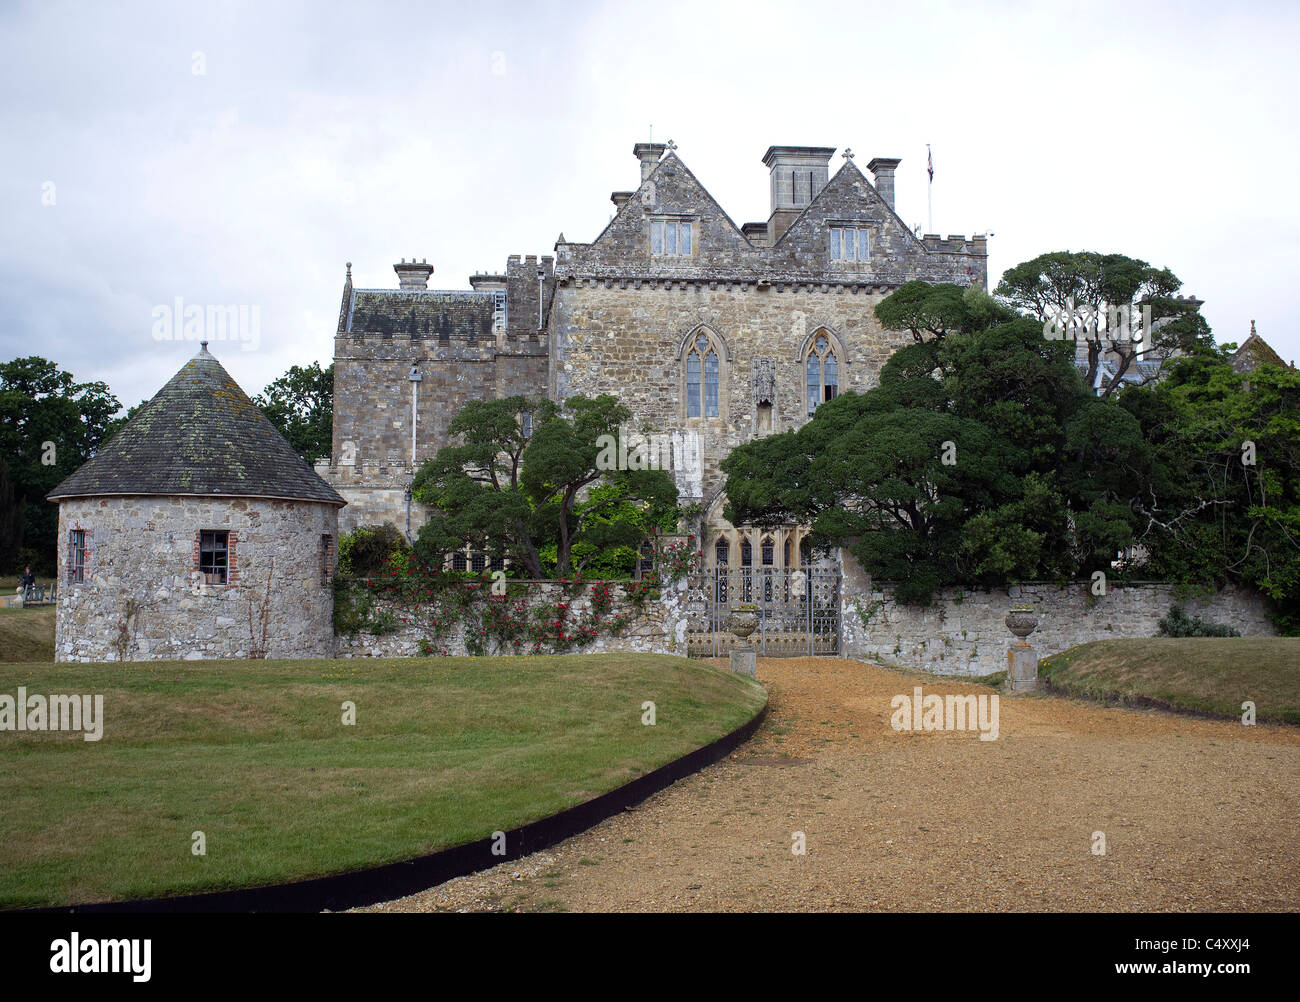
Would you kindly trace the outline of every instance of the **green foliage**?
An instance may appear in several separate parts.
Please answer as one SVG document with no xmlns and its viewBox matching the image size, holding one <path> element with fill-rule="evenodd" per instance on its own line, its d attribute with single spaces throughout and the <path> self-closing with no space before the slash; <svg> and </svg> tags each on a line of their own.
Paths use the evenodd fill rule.
<svg viewBox="0 0 1300 1002">
<path fill-rule="evenodd" d="M 1175 638 L 1196 637 L 1237 637 L 1241 635 L 1239 631 L 1227 625 L 1206 623 L 1198 616 L 1189 617 L 1179 605 L 1173 605 L 1167 615 L 1159 621 L 1159 634 Z"/>
<path fill-rule="evenodd" d="M 416 541 L 416 555 L 430 567 L 440 567 L 446 554 L 467 546 L 509 560 L 530 577 L 541 578 L 551 573 L 564 577 L 590 569 L 625 573 L 635 565 L 636 549 L 656 528 L 675 527 L 680 514 L 676 506 L 677 492 L 671 477 L 661 470 L 605 470 L 598 461 L 606 436 L 616 437 L 631 413 L 611 395 L 594 398 L 572 397 L 562 404 L 519 396 L 467 404 L 449 424 L 449 435 L 459 436 L 462 444 L 444 447 L 418 471 L 412 490 L 416 499 L 435 508 Z M 526 411 L 532 414 L 532 438 L 524 437 L 519 416 Z"/>
<path fill-rule="evenodd" d="M 358 578 L 371 577 L 386 573 L 394 560 L 405 562 L 412 551 L 410 546 L 400 532 L 390 522 L 379 525 L 360 526 L 339 539 L 337 575 L 346 578 Z"/>
<path fill-rule="evenodd" d="M 332 448 L 334 369 L 333 364 L 323 370 L 317 361 L 307 366 L 291 366 L 285 374 L 267 385 L 263 392 L 253 398 L 254 404 L 286 438 L 295 451 L 310 465 L 318 458 L 330 457 Z"/>
<path fill-rule="evenodd" d="M 1140 346 L 1144 349 L 1153 348 L 1161 358 L 1212 346 L 1211 330 L 1192 302 L 1173 298 L 1182 283 L 1168 268 L 1155 268 L 1146 262 L 1119 254 L 1059 251 L 1041 255 L 1006 271 L 994 293 L 1007 307 L 1024 313 L 1041 323 L 1064 319 L 1083 309 L 1105 318 L 1110 308 L 1131 310 L 1131 327 L 1136 328 L 1144 305 L 1150 308 L 1154 332 L 1151 343 Z M 1109 323 L 1079 335 L 1087 344 L 1088 358 L 1087 385 L 1094 385 L 1100 361 L 1106 351 L 1119 351 L 1118 376 L 1136 375 L 1134 345 L 1118 337 Z M 1119 391 L 1118 377 L 1104 392 L 1108 397 Z"/>
<path fill-rule="evenodd" d="M 1068 577 L 1082 568 L 1109 567 L 1118 540 L 1131 539 L 1132 517 L 1124 507 L 1142 481 L 1127 471 L 1145 467 L 1139 424 L 1124 412 L 1111 417 L 1088 415 L 1095 402 L 1079 381 L 1069 346 L 1042 338 L 1041 325 L 943 286 L 928 300 L 923 283 L 911 283 L 877 308 L 883 323 L 914 324 L 918 342 L 898 350 L 883 367 L 879 386 L 862 394 L 847 393 L 819 407 L 812 420 L 799 429 L 737 447 L 721 466 L 728 477 L 728 518 L 733 522 L 811 524 L 814 547 L 846 546 L 872 576 L 894 582 L 900 600 L 927 604 L 936 590 L 951 584 L 1002 585 L 1025 579 Z M 1124 477 L 1090 478 L 1097 467 L 1120 460 L 1127 464 Z M 988 321 L 993 325 L 972 331 L 970 326 Z"/>
<path fill-rule="evenodd" d="M 0 448 L 12 492 L 3 489 L 4 474 L 0 474 L 0 530 L 6 534 L 0 542 L 0 554 L 10 561 L 8 566 L 0 565 L 0 573 L 20 572 L 27 561 L 39 575 L 53 575 L 56 564 L 58 506 L 45 502 L 45 495 L 90 458 L 119 425 L 112 417 L 122 406 L 102 381 L 80 383 L 50 360 L 33 356 L 0 363 Z"/>
<path fill-rule="evenodd" d="M 1246 376 L 1235 372 L 1221 353 L 1202 351 L 1176 363 L 1167 379 L 1151 389 L 1131 390 L 1122 395 L 1120 405 L 1134 417 L 1154 454 L 1154 474 L 1150 487 L 1134 504 L 1142 528 L 1136 539 L 1148 552 L 1150 574 L 1194 588 L 1217 588 L 1232 582 L 1252 587 L 1270 600 L 1276 624 L 1284 633 L 1300 633 L 1300 372 L 1264 364 Z"/>
</svg>

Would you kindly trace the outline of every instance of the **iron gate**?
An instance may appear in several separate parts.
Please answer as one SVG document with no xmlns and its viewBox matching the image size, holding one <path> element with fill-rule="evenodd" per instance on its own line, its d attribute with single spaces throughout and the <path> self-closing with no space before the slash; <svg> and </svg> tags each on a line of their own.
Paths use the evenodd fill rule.
<svg viewBox="0 0 1300 1002">
<path fill-rule="evenodd" d="M 826 569 L 722 566 L 691 577 L 687 606 L 688 636 L 688 657 L 724 657 L 739 641 L 729 630 L 729 612 L 734 605 L 749 603 L 757 607 L 758 627 L 745 644 L 754 646 L 764 656 L 791 657 L 815 655 L 836 656 L 840 653 L 840 607 L 841 573 L 836 569 Z"/>
</svg>

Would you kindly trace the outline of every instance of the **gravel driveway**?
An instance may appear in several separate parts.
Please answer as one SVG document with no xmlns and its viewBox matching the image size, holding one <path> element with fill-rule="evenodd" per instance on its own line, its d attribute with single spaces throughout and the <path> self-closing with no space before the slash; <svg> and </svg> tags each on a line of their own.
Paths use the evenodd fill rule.
<svg viewBox="0 0 1300 1002">
<path fill-rule="evenodd" d="M 726 759 L 553 849 L 362 911 L 713 911 L 1300 910 L 1300 728 L 1207 721 L 1158 712 L 1111 709 L 1050 696 L 1001 696 L 998 740 L 981 742 L 975 732 L 897 732 L 890 727 L 891 698 L 921 684 L 926 694 L 991 692 L 977 686 L 837 659 L 759 659 L 759 677 L 772 694 L 769 717 L 753 740 Z M 796 831 L 806 838 L 806 855 L 792 853 Z M 1105 855 L 1094 853 L 1096 831 L 1105 834 Z"/>
</svg>

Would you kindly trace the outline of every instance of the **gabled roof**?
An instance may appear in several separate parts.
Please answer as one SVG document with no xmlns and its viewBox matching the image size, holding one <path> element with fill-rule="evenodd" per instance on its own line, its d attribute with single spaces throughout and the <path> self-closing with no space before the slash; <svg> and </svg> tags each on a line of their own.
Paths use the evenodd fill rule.
<svg viewBox="0 0 1300 1002">
<path fill-rule="evenodd" d="M 203 348 L 94 456 L 46 496 L 50 500 L 74 497 L 125 495 L 181 495 L 277 498 L 345 504 L 345 500 L 307 465 L 207 349 Z"/>
<path fill-rule="evenodd" d="M 907 235 L 920 251 L 926 252 L 925 245 L 910 228 L 906 226 L 893 208 L 876 191 L 875 187 L 852 161 L 847 159 L 843 165 L 817 193 L 795 218 L 772 246 L 772 250 L 778 250 L 805 217 L 819 211 L 823 203 L 838 195 L 843 195 L 846 189 L 859 182 L 866 185 L 876 197 L 878 203 L 898 225 L 899 230 Z"/>
<path fill-rule="evenodd" d="M 641 193 L 648 184 L 657 184 L 660 176 L 666 169 L 680 170 L 686 179 L 701 193 L 703 197 L 731 227 L 738 239 L 744 243 L 746 247 L 754 247 L 730 216 L 677 155 L 673 152 L 668 152 L 655 166 L 651 173 L 641 184 L 629 199 L 619 207 L 607 225 L 589 246 L 596 246 L 623 216 L 640 210 L 633 206 L 639 206 Z"/>
<path fill-rule="evenodd" d="M 1285 368 L 1286 364 L 1273 348 L 1255 333 L 1253 320 L 1250 334 L 1233 355 L 1231 363 L 1234 369 L 1239 372 L 1252 371 L 1262 364 L 1270 364 Z"/>
</svg>

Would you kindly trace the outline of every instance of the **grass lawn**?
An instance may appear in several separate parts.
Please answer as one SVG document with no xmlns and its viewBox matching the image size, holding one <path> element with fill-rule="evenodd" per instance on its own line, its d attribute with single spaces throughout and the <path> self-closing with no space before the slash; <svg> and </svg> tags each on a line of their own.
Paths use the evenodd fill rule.
<svg viewBox="0 0 1300 1002">
<path fill-rule="evenodd" d="M 0 608 L 0 663 L 11 662 L 52 662 L 54 655 L 55 605 L 26 608 Z"/>
<path fill-rule="evenodd" d="M 98 743 L 62 732 L 0 731 L 0 908 L 130 899 L 281 882 L 391 862 L 474 840 L 544 817 L 614 788 L 713 740 L 751 719 L 766 699 L 756 682 L 725 670 L 666 656 L 610 654 L 549 657 L 0 665 L 0 694 L 92 693 L 104 695 L 104 732 Z M 207 856 L 191 855 L 191 833 L 205 832 Z M 341 725 L 343 701 L 356 702 L 356 726 Z M 656 726 L 641 723 L 645 699 L 656 702 Z"/>
<path fill-rule="evenodd" d="M 1114 702 L 1163 706 L 1167 708 L 1241 718 L 1243 701 L 1254 701 L 1258 721 L 1300 723 L 1300 638 L 1166 638 L 1109 640 L 1084 644 L 1042 661 L 1039 675 L 1048 679 L 1052 688 L 1071 695 Z"/>
</svg>

